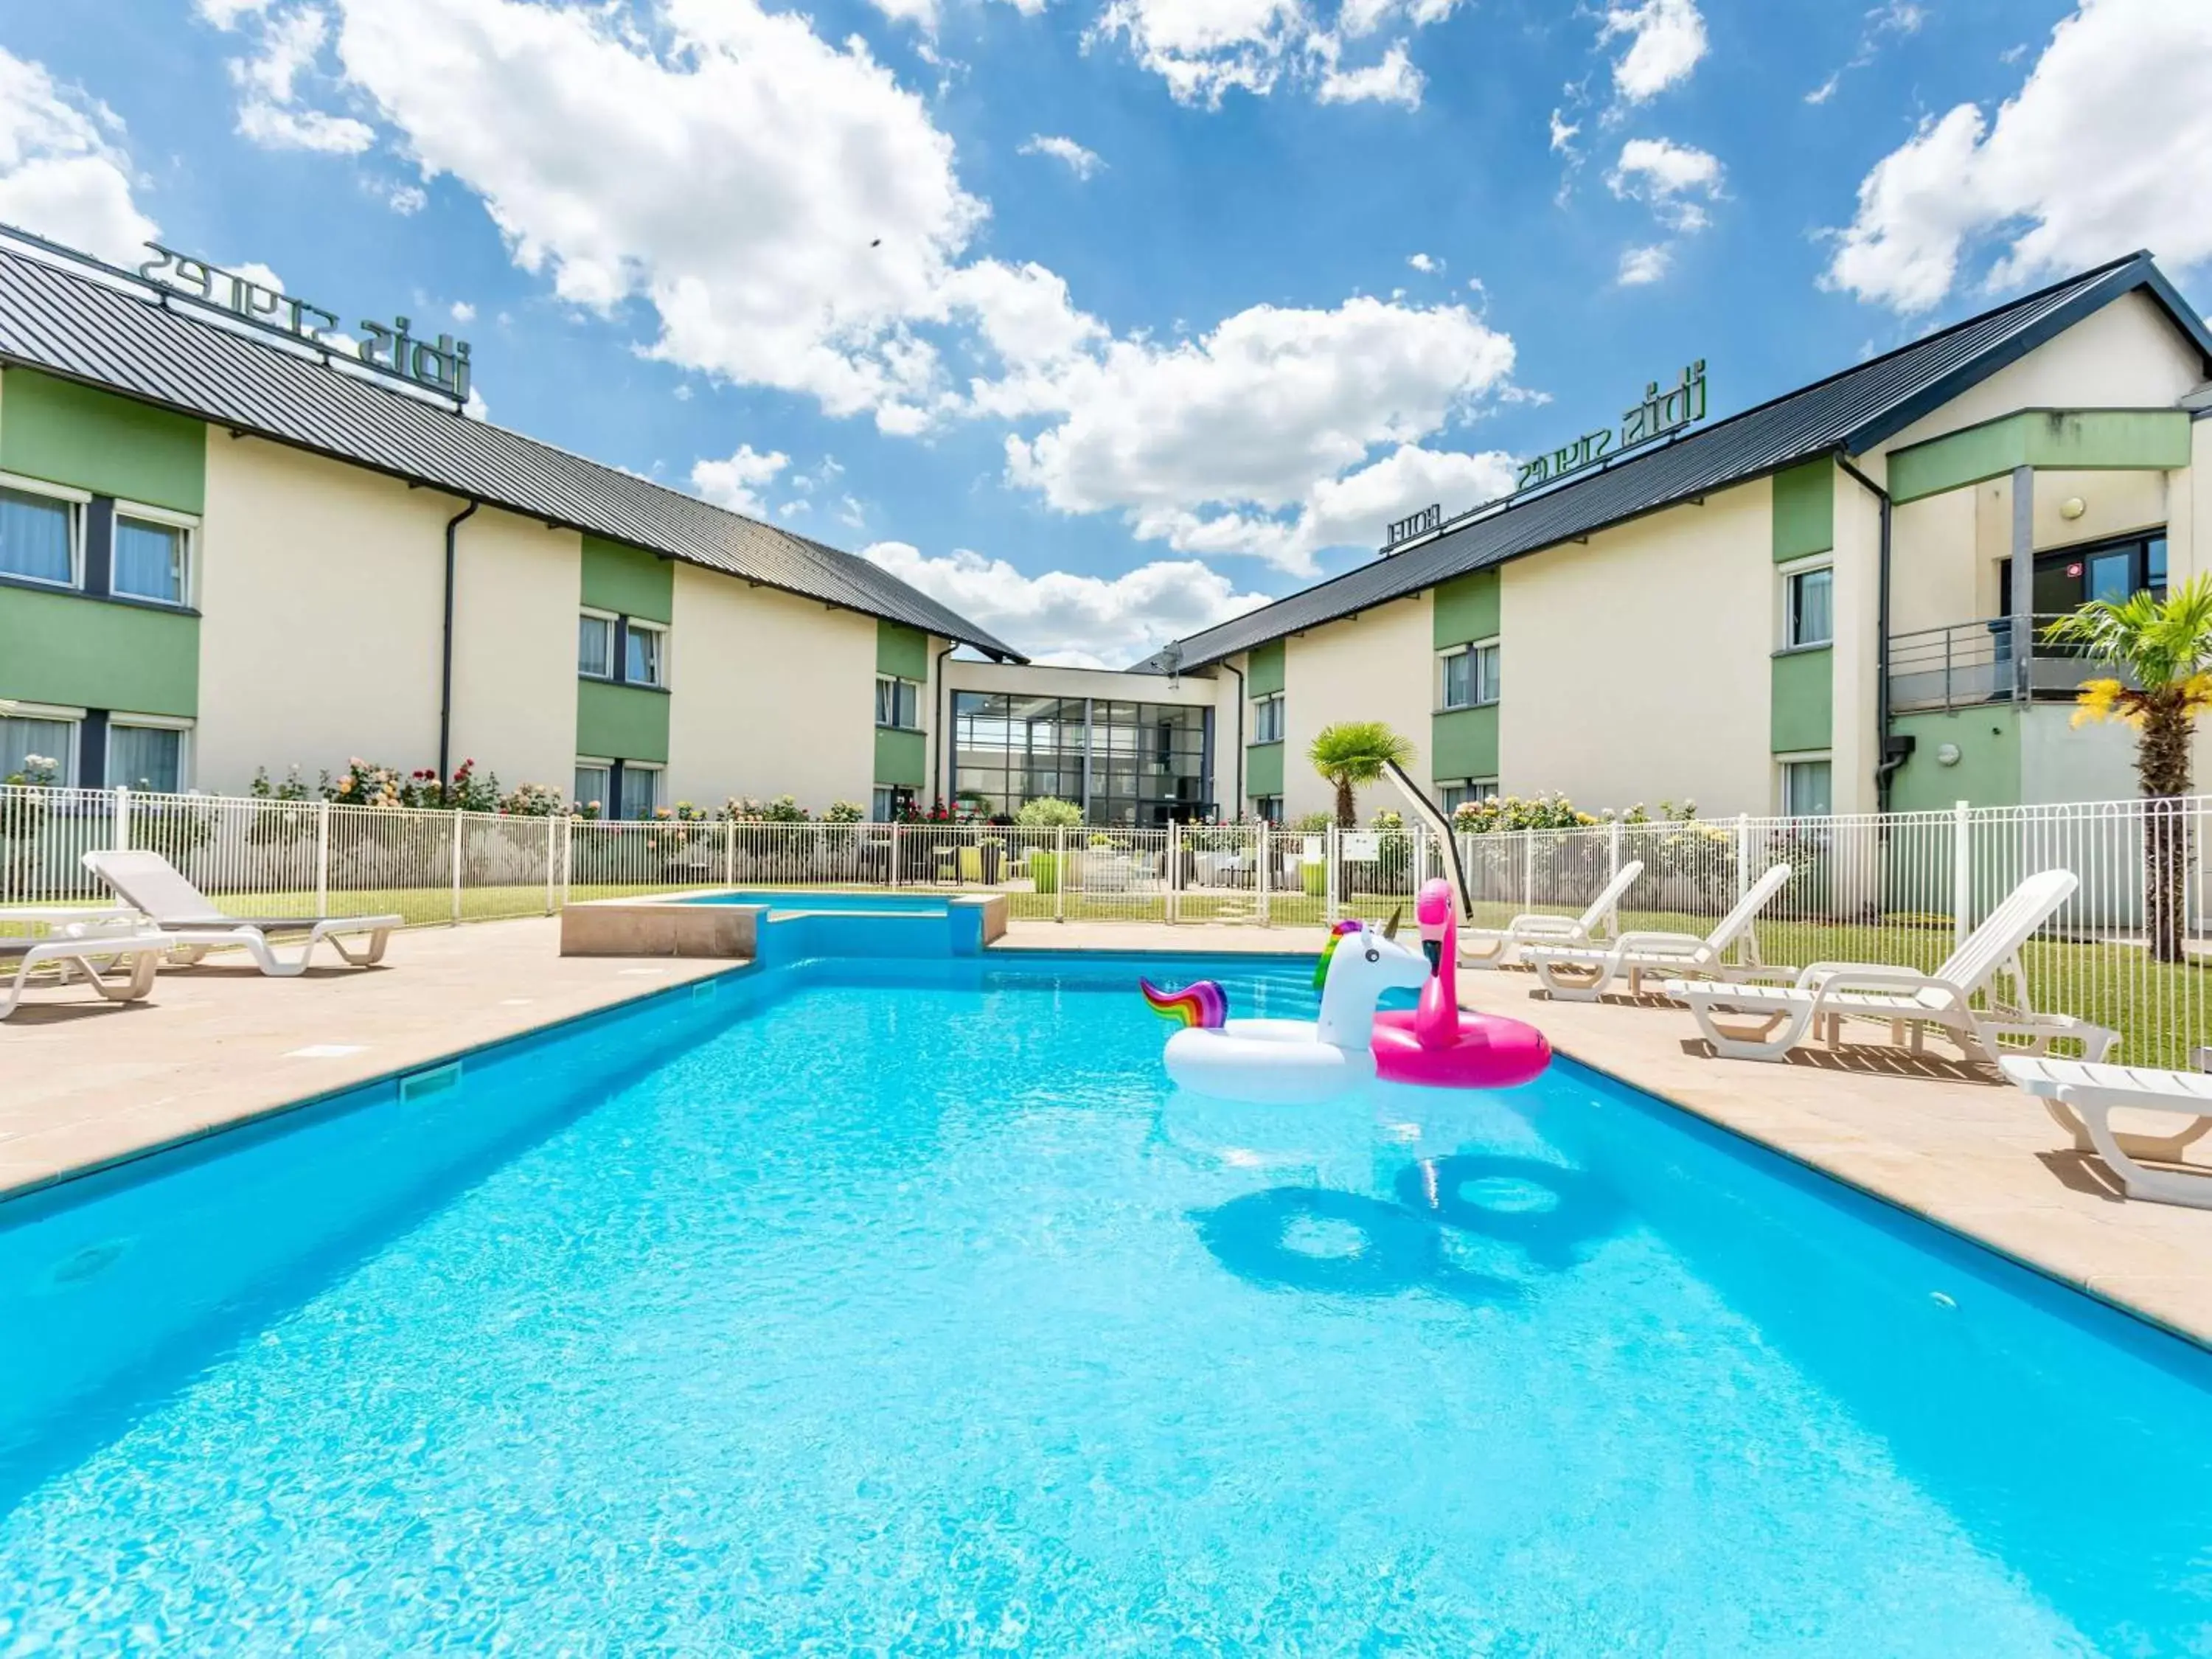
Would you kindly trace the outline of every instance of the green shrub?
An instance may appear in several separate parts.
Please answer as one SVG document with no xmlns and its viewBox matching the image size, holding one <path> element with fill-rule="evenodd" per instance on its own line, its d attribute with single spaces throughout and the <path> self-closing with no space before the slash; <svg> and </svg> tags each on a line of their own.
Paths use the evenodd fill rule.
<svg viewBox="0 0 2212 1659">
<path fill-rule="evenodd" d="M 1025 802 L 1016 813 L 1016 823 L 1024 828 L 1054 828 L 1079 826 L 1085 822 L 1083 809 L 1077 804 L 1056 798 L 1042 797 Z"/>
</svg>

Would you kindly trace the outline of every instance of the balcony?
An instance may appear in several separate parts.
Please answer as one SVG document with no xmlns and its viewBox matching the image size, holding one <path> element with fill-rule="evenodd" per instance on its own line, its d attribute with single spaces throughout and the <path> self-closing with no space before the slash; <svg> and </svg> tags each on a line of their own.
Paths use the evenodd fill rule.
<svg viewBox="0 0 2212 1659">
<path fill-rule="evenodd" d="M 1890 639 L 1888 667 L 1890 706 L 1896 712 L 1957 709 L 1995 703 L 2071 701 L 2082 681 L 2107 672 L 2086 660 L 2079 647 L 2052 644 L 2042 639 L 2042 630 L 2057 615 L 2034 615 L 2026 674 L 2017 672 L 2011 617 L 1999 617 L 1896 635 Z"/>
</svg>

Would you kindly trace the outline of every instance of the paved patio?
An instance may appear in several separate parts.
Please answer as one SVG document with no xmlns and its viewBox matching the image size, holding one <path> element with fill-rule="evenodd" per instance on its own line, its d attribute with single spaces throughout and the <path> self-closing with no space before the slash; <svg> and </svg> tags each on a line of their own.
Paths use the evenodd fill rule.
<svg viewBox="0 0 2212 1659">
<path fill-rule="evenodd" d="M 401 933 L 380 969 L 322 967 L 300 980 L 269 982 L 246 968 L 216 965 L 163 973 L 154 1001 L 118 1007 L 82 992 L 48 993 L 0 1026 L 0 1198 L 131 1158 L 367 1080 L 725 969 L 719 961 L 559 957 L 556 921 L 536 919 Z M 1534 994 L 1529 977 L 1513 972 L 1462 975 L 1468 1006 L 1526 1018 L 1547 1031 L 1559 1051 L 2212 1346 L 2212 1213 L 2122 1200 L 2099 1160 L 2077 1154 L 2039 1105 L 1975 1068 L 1870 1044 L 1777 1066 L 1721 1060 L 1706 1051 L 1687 1013 L 1667 1007 L 1553 1003 Z M 1294 952 L 1315 947 L 1312 930 L 1016 921 L 999 949 Z"/>
</svg>

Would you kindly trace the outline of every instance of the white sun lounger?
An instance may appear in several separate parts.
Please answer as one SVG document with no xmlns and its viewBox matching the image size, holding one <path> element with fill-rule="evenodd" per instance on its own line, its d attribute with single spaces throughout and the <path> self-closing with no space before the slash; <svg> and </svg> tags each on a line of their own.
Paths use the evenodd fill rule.
<svg viewBox="0 0 2212 1659">
<path fill-rule="evenodd" d="M 2181 1148 L 2212 1130 L 2212 1075 L 2094 1063 L 2026 1055 L 2009 1055 L 1999 1062 L 2005 1075 L 2027 1093 L 2041 1100 L 2055 1121 L 2071 1134 L 2076 1151 L 2094 1152 L 2119 1179 L 2127 1196 L 2197 1208 L 2212 1208 L 2212 1169 L 2195 1174 L 2146 1168 L 2127 1152 L 2110 1120 L 2115 1109 L 2153 1111 L 2190 1117 L 2196 1121 L 2176 1135 L 2158 1141 L 2156 1156 L 2179 1162 Z"/>
<path fill-rule="evenodd" d="M 182 962 L 197 962 L 210 949 L 234 946 L 246 950 L 264 975 L 287 977 L 304 974 L 316 945 L 327 941 L 345 963 L 368 967 L 382 959 L 391 932 L 404 924 L 398 915 L 343 918 L 234 917 L 222 914 L 161 854 L 149 851 L 94 851 L 83 854 L 82 862 L 162 932 Z M 307 936 L 296 957 L 282 957 L 272 945 L 276 937 L 292 937 Z M 348 947 L 343 937 L 368 934 L 368 945 L 357 950 Z"/>
<path fill-rule="evenodd" d="M 57 966 L 63 983 L 74 973 L 84 979 L 103 1000 L 118 1003 L 142 1000 L 149 994 L 162 957 L 175 946 L 173 938 L 140 927 L 130 932 L 85 932 L 64 937 L 0 939 L 0 973 L 13 964 L 13 976 L 0 990 L 0 1020 L 9 1018 L 21 1004 L 33 970 L 50 964 Z M 112 971 L 127 958 L 130 972 L 118 975 Z"/>
<path fill-rule="evenodd" d="M 1625 977 L 1630 996 L 1641 995 L 1645 976 L 1695 976 L 1736 981 L 1759 974 L 1790 973 L 1761 964 L 1753 924 L 1756 917 L 1791 876 L 1791 866 L 1778 863 L 1762 874 L 1712 930 L 1705 936 L 1657 931 L 1632 931 L 1620 935 L 1609 947 L 1556 945 L 1524 945 L 1520 953 L 1553 996 L 1565 1000 L 1595 1001 L 1617 981 Z"/>
<path fill-rule="evenodd" d="M 2118 1034 L 2111 1030 L 2068 1015 L 2039 1012 L 2030 1006 L 2021 954 L 2023 945 L 2075 892 L 2079 880 L 2071 871 L 2054 868 L 2026 878 L 1932 974 L 1899 966 L 1830 962 L 1810 964 L 1788 986 L 1731 985 L 1670 981 L 1663 988 L 1667 994 L 1687 1004 L 1717 1053 L 1729 1057 L 1780 1060 L 1808 1036 L 1836 1045 L 1845 1017 L 1887 1022 L 1917 1050 L 1926 1026 L 1941 1028 L 1970 1059 L 1996 1061 L 2000 1041 L 2011 1039 L 2039 1055 L 2058 1037 L 2080 1041 L 2089 1060 L 2101 1060 Z M 1978 1010 L 1972 999 L 1986 992 L 1989 1006 Z"/>
<path fill-rule="evenodd" d="M 1621 900 L 1643 872 L 1643 862 L 1632 860 L 1623 865 L 1577 918 L 1538 913 L 1516 915 L 1504 929 L 1463 929 L 1459 933 L 1461 964 L 1473 968 L 1490 968 L 1512 965 L 1517 951 L 1530 945 L 1604 944 L 1615 927 L 1614 915 Z"/>
</svg>

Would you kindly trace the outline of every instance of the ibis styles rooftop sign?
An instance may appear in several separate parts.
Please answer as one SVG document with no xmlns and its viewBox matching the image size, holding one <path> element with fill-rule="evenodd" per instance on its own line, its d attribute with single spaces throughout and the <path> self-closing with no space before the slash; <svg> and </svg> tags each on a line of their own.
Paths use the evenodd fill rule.
<svg viewBox="0 0 2212 1659">
<path fill-rule="evenodd" d="M 364 319 L 356 325 L 363 337 L 357 342 L 325 338 L 325 332 L 337 330 L 340 319 L 333 313 L 262 285 L 247 277 L 149 242 L 146 246 L 154 256 L 137 267 L 139 276 L 329 352 L 350 350 L 364 366 L 465 404 L 471 392 L 470 343 L 441 334 L 434 343 L 411 337 L 410 319 L 398 316 L 392 326 Z"/>
<path fill-rule="evenodd" d="M 1389 525 L 1383 552 L 1485 511 L 1522 492 L 1553 482 L 1671 434 L 1706 416 L 1705 363 L 1700 359 L 1684 368 L 1679 384 L 1662 392 L 1659 381 L 1649 382 L 1643 400 L 1623 413 L 1618 432 L 1611 427 L 1588 431 L 1571 442 L 1518 464 L 1513 491 L 1444 520 L 1438 503 Z"/>
</svg>

